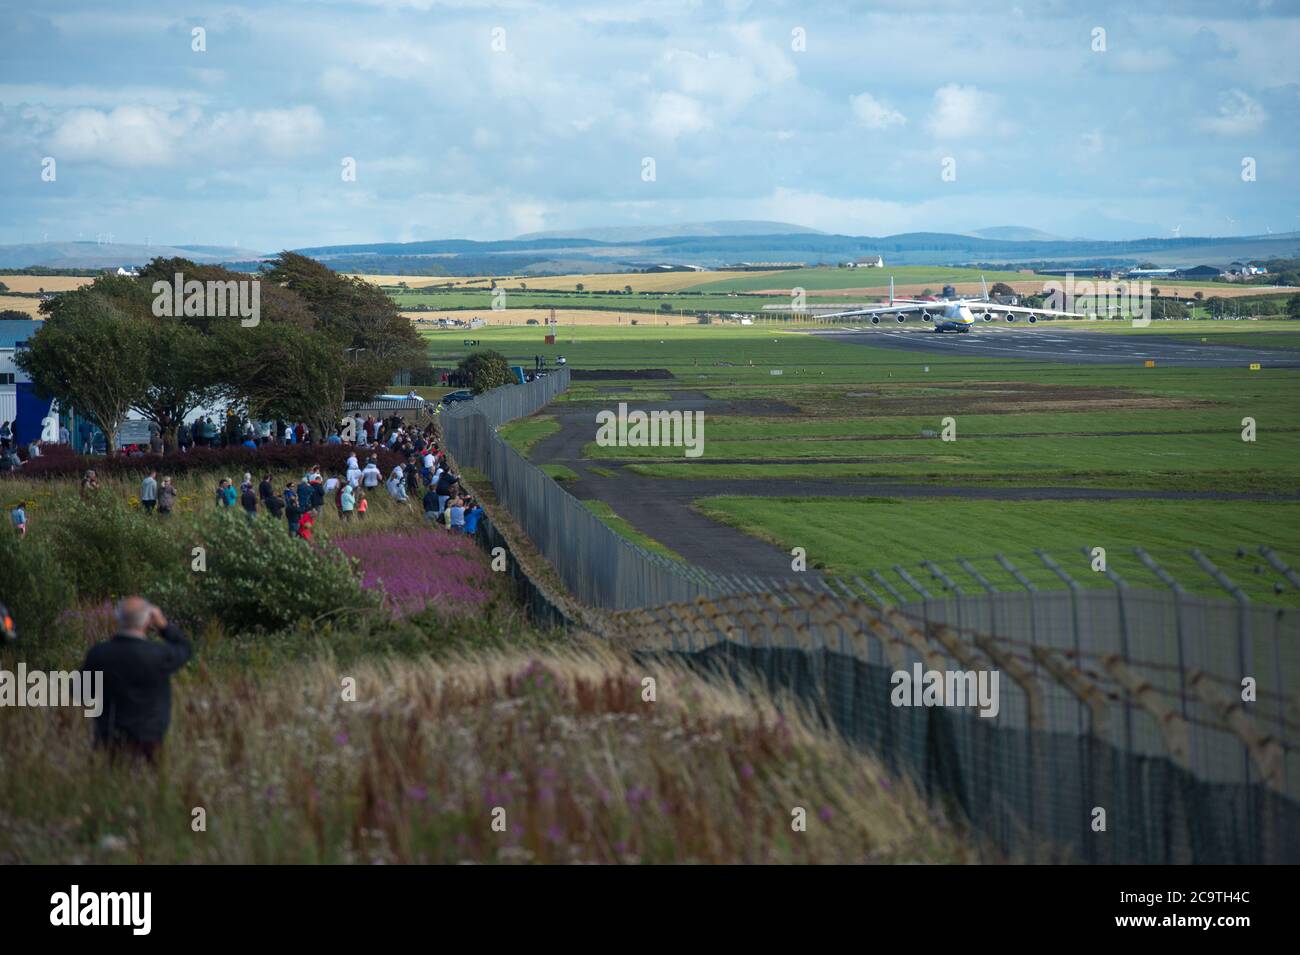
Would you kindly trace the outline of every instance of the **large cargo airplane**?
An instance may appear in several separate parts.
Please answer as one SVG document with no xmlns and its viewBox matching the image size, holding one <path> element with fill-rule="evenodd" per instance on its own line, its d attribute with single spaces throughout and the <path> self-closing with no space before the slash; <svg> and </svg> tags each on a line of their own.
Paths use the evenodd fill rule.
<svg viewBox="0 0 1300 955">
<path fill-rule="evenodd" d="M 833 318 L 866 317 L 873 324 L 879 324 L 883 316 L 892 316 L 896 322 L 903 323 L 910 314 L 919 317 L 923 322 L 932 324 L 934 332 L 954 331 L 968 332 L 976 325 L 977 317 L 989 323 L 1000 317 L 1013 323 L 1022 315 L 1030 325 L 1036 323 L 1039 317 L 1052 318 L 1084 318 L 1083 314 L 1050 309 L 1000 304 L 990 300 L 987 285 L 981 275 L 982 296 L 978 298 L 966 298 L 931 300 L 896 298 L 894 292 L 894 282 L 891 276 L 889 287 L 889 305 L 818 315 L 820 319 Z"/>
</svg>

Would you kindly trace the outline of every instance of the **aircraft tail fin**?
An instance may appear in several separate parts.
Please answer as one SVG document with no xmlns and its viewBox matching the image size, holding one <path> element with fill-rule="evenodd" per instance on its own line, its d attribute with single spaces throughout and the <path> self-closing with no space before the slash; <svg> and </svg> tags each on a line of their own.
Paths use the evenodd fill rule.
<svg viewBox="0 0 1300 955">
<path fill-rule="evenodd" d="M 984 277 L 981 273 L 981 281 L 982 297 L 984 301 L 989 301 L 989 294 L 987 285 Z"/>
</svg>

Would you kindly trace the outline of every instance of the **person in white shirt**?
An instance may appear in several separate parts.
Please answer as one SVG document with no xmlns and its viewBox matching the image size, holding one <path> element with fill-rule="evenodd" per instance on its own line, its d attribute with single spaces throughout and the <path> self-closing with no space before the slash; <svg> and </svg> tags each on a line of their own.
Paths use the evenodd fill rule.
<svg viewBox="0 0 1300 955">
<path fill-rule="evenodd" d="M 373 460 L 370 460 L 367 464 L 362 473 L 362 480 L 366 489 L 372 489 L 377 486 L 382 480 L 382 474 Z"/>
<path fill-rule="evenodd" d="M 359 469 L 358 461 L 355 452 L 352 452 L 348 457 L 346 464 L 346 470 Z"/>
</svg>

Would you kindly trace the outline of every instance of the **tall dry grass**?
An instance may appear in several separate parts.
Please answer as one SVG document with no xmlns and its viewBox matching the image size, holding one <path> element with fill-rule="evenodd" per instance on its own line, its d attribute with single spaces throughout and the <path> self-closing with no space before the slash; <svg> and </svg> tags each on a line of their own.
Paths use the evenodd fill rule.
<svg viewBox="0 0 1300 955">
<path fill-rule="evenodd" d="M 10 710 L 0 733 L 0 863 L 454 863 L 458 862 L 747 863 L 961 862 L 974 859 L 968 842 L 932 813 L 909 787 L 873 761 L 776 710 L 768 698 L 713 686 L 679 669 L 648 669 L 602 651 L 495 655 L 440 664 L 430 660 L 373 661 L 344 670 L 326 659 L 274 673 L 207 674 L 200 662 L 178 682 L 173 726 L 159 767 L 112 765 L 88 747 L 89 724 L 77 710 Z M 356 703 L 342 700 L 342 678 L 356 679 Z M 657 702 L 644 702 L 642 680 L 656 678 Z M 206 810 L 206 832 L 193 831 L 194 809 Z M 791 830 L 796 808 L 806 811 L 806 831 Z M 504 810 L 504 832 L 492 828 L 497 808 Z"/>
</svg>

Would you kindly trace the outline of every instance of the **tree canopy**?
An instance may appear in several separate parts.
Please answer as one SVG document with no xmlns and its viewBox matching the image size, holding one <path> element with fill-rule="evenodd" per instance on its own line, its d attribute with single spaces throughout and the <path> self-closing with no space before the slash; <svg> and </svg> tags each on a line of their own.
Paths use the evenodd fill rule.
<svg viewBox="0 0 1300 955">
<path fill-rule="evenodd" d="M 101 275 L 91 284 L 41 304 L 47 320 L 33 337 L 19 364 L 40 391 L 77 410 L 103 430 L 110 441 L 130 408 L 157 424 L 169 446 L 180 423 L 195 409 L 222 399 L 252 416 L 308 421 L 320 435 L 337 426 L 345 399 L 366 400 L 387 387 L 401 370 L 425 368 L 428 358 L 423 340 L 380 288 L 341 275 L 304 256 L 284 251 L 261 273 L 236 272 L 179 258 L 154 258 L 137 277 Z M 194 314 L 155 314 L 155 282 L 173 287 L 177 274 L 186 282 L 257 283 L 258 321 L 248 325 L 237 315 L 208 314 L 209 301 Z"/>
</svg>

